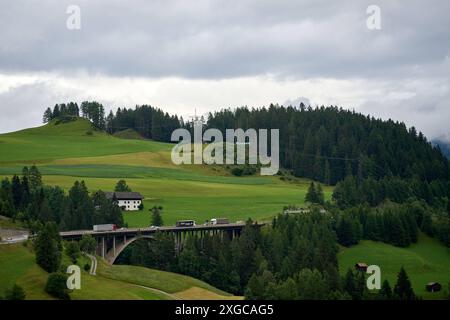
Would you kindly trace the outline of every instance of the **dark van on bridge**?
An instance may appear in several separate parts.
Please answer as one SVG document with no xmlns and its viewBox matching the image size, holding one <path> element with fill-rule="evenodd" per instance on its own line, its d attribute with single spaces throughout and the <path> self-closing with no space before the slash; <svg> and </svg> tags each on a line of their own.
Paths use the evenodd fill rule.
<svg viewBox="0 0 450 320">
<path fill-rule="evenodd" d="M 176 227 L 191 227 L 196 225 L 194 220 L 181 220 L 176 222 Z"/>
</svg>

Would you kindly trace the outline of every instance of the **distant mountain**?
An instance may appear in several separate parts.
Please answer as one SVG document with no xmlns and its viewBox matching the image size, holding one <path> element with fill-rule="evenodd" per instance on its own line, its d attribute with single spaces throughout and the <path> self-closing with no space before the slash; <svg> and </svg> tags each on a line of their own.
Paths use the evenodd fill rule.
<svg viewBox="0 0 450 320">
<path fill-rule="evenodd" d="M 433 145 L 438 145 L 440 148 L 442 152 L 446 157 L 450 159 L 450 144 L 449 142 L 445 142 L 438 139 L 434 139 L 436 140 L 432 140 Z"/>
</svg>

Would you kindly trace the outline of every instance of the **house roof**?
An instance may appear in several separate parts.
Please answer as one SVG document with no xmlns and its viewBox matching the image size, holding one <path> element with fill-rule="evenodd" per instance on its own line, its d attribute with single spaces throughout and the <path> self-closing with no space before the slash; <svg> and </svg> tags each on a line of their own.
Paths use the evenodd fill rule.
<svg viewBox="0 0 450 320">
<path fill-rule="evenodd" d="M 426 284 L 428 285 L 427 286 L 441 285 L 437 282 L 430 282 Z"/>
<path fill-rule="evenodd" d="M 114 196 L 118 199 L 116 200 L 142 200 L 143 198 L 143 197 L 140 193 L 136 192 L 105 192 L 106 197 L 111 200 Z"/>
<path fill-rule="evenodd" d="M 368 265 L 367 264 L 362 262 L 359 262 L 355 264 L 356 266 L 361 267 L 368 267 Z"/>
</svg>

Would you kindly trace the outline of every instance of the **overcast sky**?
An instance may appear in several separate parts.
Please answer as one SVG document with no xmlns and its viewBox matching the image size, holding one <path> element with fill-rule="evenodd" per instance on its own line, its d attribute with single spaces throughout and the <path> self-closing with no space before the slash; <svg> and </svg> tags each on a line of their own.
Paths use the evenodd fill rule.
<svg viewBox="0 0 450 320">
<path fill-rule="evenodd" d="M 450 0 L 415 1 L 331 1 L 201 0 L 130 0 L 124 1 L 0 0 L 0 133 L 39 125 L 45 108 L 61 102 L 91 100 L 102 102 L 108 108 L 133 107 L 137 104 L 150 104 L 185 117 L 223 108 L 240 106 L 259 107 L 272 103 L 297 104 L 302 101 L 315 105 L 337 105 L 379 117 L 400 120 L 423 131 L 428 137 L 450 140 Z M 365 21 L 372 15 L 366 12 L 369 5 L 377 5 L 381 11 L 381 30 L 369 30 Z M 68 5 L 76 5 L 80 8 L 81 29 L 67 29 Z"/>
</svg>

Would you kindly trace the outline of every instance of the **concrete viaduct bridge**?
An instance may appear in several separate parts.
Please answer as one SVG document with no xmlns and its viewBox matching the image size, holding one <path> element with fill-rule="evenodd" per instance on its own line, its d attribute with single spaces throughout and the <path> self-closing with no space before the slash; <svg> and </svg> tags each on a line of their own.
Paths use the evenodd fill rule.
<svg viewBox="0 0 450 320">
<path fill-rule="evenodd" d="M 173 235 L 175 240 L 175 247 L 178 252 L 187 237 L 195 235 L 202 237 L 207 234 L 212 235 L 218 234 L 222 237 L 227 237 L 230 239 L 240 235 L 242 230 L 247 226 L 243 223 L 218 224 L 214 225 L 209 224 L 201 225 L 179 227 L 171 226 L 140 228 L 124 228 L 113 231 L 76 230 L 72 231 L 60 232 L 61 238 L 65 240 L 80 240 L 83 235 L 91 235 L 97 241 L 96 253 L 107 261 L 108 263 L 113 264 L 121 252 L 129 245 L 138 239 L 144 238 L 149 239 L 153 239 L 155 233 L 160 232 L 168 233 Z M 254 223 L 253 225 L 260 228 L 265 223 Z"/>
</svg>

